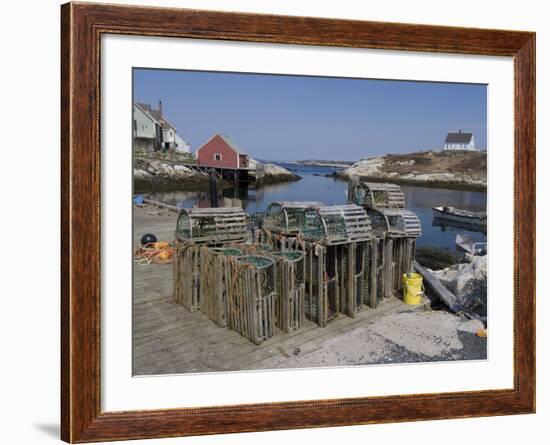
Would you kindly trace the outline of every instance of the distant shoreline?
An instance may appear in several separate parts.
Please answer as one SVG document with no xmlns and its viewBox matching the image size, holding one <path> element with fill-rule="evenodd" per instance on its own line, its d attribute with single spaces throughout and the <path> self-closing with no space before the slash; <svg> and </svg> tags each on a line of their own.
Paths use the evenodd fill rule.
<svg viewBox="0 0 550 445">
<path fill-rule="evenodd" d="M 395 174 L 384 173 L 380 172 L 376 176 L 366 175 L 357 175 L 360 180 L 381 183 L 395 183 L 393 184 L 442 189 L 467 191 L 486 192 L 487 188 L 486 184 L 480 183 L 472 183 L 462 180 L 428 179 L 404 178 Z M 287 164 L 299 166 L 312 166 L 332 168 L 339 168 L 339 171 L 335 171 L 329 175 L 318 175 L 321 176 L 329 176 L 342 181 L 348 181 L 349 179 L 346 169 L 351 167 L 356 163 L 345 161 L 327 161 L 306 160 L 302 161 L 269 161 L 278 164 Z"/>
<path fill-rule="evenodd" d="M 465 191 L 487 192 L 487 188 L 486 185 L 480 184 L 475 184 L 459 181 L 427 180 L 422 180 L 401 178 L 393 176 L 394 177 L 366 176 L 359 176 L 359 180 L 380 183 L 391 183 L 399 185 L 404 185 L 430 188 Z M 335 172 L 333 176 L 338 179 L 346 182 L 349 180 L 345 175 Z"/>
<path fill-rule="evenodd" d="M 340 168 L 344 169 L 353 165 L 353 162 L 349 161 L 338 161 L 330 160 L 332 161 L 314 160 L 301 160 L 297 161 L 270 161 L 276 163 L 300 165 L 307 166 L 330 167 L 336 168 Z"/>
</svg>

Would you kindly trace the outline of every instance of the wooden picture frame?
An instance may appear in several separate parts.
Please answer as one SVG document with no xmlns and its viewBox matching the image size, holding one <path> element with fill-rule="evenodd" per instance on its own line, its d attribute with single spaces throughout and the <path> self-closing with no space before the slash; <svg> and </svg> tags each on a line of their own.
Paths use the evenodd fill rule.
<svg viewBox="0 0 550 445">
<path fill-rule="evenodd" d="M 535 412 L 535 34 L 528 32 L 476 29 L 313 18 L 95 4 L 68 3 L 61 7 L 61 61 L 62 65 L 61 114 L 62 177 L 61 182 L 62 221 L 61 330 L 61 437 L 68 442 L 84 442 L 346 425 L 530 413 Z M 217 407 L 120 412 L 102 412 L 100 402 L 100 266 L 100 73 L 101 39 L 102 34 L 117 34 L 329 46 L 504 56 L 513 56 L 515 75 L 514 283 L 514 389 L 256 404 Z"/>
</svg>

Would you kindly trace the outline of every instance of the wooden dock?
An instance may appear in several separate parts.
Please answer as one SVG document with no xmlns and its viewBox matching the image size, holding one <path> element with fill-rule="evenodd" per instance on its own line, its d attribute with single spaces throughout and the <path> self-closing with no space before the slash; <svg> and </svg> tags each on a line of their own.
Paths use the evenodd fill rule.
<svg viewBox="0 0 550 445">
<path fill-rule="evenodd" d="M 182 166 L 201 173 L 208 176 L 210 171 L 214 171 L 219 179 L 223 179 L 229 181 L 235 181 L 241 183 L 252 183 L 262 181 L 264 174 L 264 165 L 258 162 L 256 167 L 241 167 L 237 168 L 199 165 L 195 162 L 185 162 L 168 158 L 160 158 L 153 156 L 148 156 L 141 155 L 134 157 L 137 159 L 142 159 L 148 161 L 159 161 L 166 164 L 170 164 L 172 167 L 177 166 Z"/>
<path fill-rule="evenodd" d="M 200 312 L 190 312 L 173 301 L 173 265 L 146 265 L 134 264 L 133 295 L 133 375 L 167 374 L 201 372 L 213 372 L 229 370 L 247 370 L 285 367 L 285 358 L 290 358 L 297 352 L 302 355 L 321 349 L 324 343 L 356 328 L 366 326 L 382 314 L 399 310 L 406 306 L 399 299 L 392 298 L 385 300 L 375 309 L 363 309 L 353 318 L 340 315 L 323 329 L 307 319 L 300 330 L 289 333 L 277 331 L 275 336 L 257 346 L 234 331 L 219 326 Z M 160 241 L 172 241 L 178 214 L 172 211 L 148 206 L 134 209 L 134 248 L 139 247 L 140 237 L 147 232 L 154 233 Z"/>
</svg>

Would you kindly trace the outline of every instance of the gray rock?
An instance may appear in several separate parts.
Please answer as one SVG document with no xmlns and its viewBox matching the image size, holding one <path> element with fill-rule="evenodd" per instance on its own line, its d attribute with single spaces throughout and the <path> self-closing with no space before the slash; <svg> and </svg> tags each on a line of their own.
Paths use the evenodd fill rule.
<svg viewBox="0 0 550 445">
<path fill-rule="evenodd" d="M 460 305 L 464 307 L 465 311 L 476 315 L 487 316 L 487 255 L 484 256 L 472 256 L 469 263 L 458 264 L 439 271 L 434 271 L 434 275 L 438 277 L 441 281 L 457 298 Z"/>
<path fill-rule="evenodd" d="M 174 178 L 175 174 L 174 173 L 174 168 L 169 164 L 164 163 L 160 163 L 158 169 L 158 173 L 160 176 L 165 178 L 170 179 Z"/>
<path fill-rule="evenodd" d="M 151 178 L 151 174 L 145 170 L 141 169 L 134 169 L 134 178 L 137 179 L 146 180 Z"/>
<path fill-rule="evenodd" d="M 174 171 L 174 176 L 177 178 L 193 176 L 193 171 L 187 167 L 180 165 L 175 165 L 173 169 Z"/>
</svg>

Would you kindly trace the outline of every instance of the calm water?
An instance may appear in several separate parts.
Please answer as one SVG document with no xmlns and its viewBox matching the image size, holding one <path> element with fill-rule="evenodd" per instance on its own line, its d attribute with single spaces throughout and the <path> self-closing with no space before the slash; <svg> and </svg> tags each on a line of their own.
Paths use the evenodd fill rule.
<svg viewBox="0 0 550 445">
<path fill-rule="evenodd" d="M 240 190 L 228 189 L 223 191 L 223 195 L 229 197 L 236 197 L 242 200 L 248 213 L 263 212 L 272 201 L 282 200 L 303 201 L 320 201 L 329 205 L 346 203 L 347 182 L 324 176 L 333 172 L 334 168 L 324 167 L 314 167 L 289 164 L 279 164 L 303 177 L 301 181 L 270 185 L 257 189 Z M 432 225 L 433 216 L 431 207 L 444 205 L 477 211 L 486 211 L 486 192 L 462 191 L 430 188 L 413 186 L 401 186 L 405 196 L 406 207 L 417 214 L 421 221 L 422 227 L 422 235 L 416 243 L 420 245 L 441 247 L 454 250 L 456 233 L 466 233 L 477 241 L 486 241 L 486 237 L 481 233 L 455 228 Z M 191 207 L 196 204 L 200 206 L 209 207 L 209 202 L 207 194 L 203 192 L 192 192 L 177 191 L 155 193 L 148 195 L 152 199 L 181 207 Z"/>
</svg>

